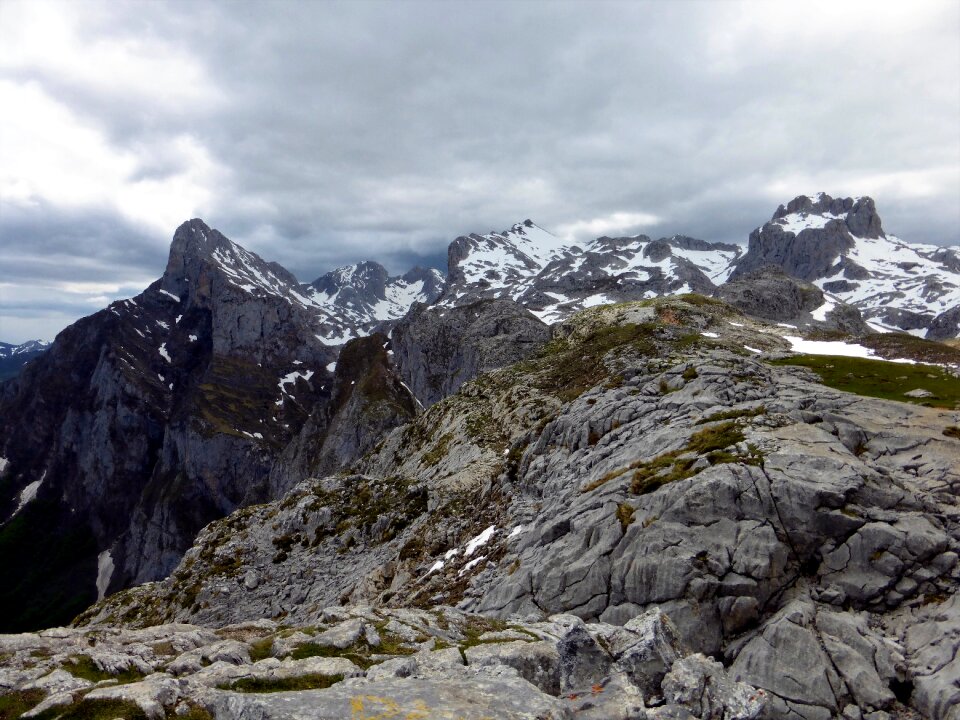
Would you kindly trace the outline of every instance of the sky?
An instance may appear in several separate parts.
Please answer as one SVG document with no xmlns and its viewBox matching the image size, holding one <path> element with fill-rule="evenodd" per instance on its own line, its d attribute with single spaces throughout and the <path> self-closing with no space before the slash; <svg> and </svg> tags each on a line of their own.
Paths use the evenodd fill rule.
<svg viewBox="0 0 960 720">
<path fill-rule="evenodd" d="M 712 1 L 596 2 L 157 2 L 0 0 L 0 284 L 0 341 L 48 340 L 68 324 L 118 298 L 133 296 L 162 274 L 172 234 L 181 222 L 199 216 L 235 241 L 308 281 L 335 267 L 370 258 L 399 273 L 416 264 L 445 268 L 446 246 L 458 235 L 502 229 L 528 218 L 557 235 L 585 241 L 601 235 L 693 235 L 710 241 L 741 242 L 780 205 L 801 194 L 874 197 L 886 230 L 910 241 L 960 245 L 960 1 L 891 2 L 840 0 L 801 3 Z"/>
</svg>

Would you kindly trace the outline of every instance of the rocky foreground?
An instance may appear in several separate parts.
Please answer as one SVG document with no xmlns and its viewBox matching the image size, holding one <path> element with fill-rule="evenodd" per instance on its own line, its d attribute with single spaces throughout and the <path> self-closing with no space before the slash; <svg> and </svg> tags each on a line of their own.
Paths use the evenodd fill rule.
<svg viewBox="0 0 960 720">
<path fill-rule="evenodd" d="M 621 626 L 585 622 L 573 615 L 556 615 L 539 622 L 503 622 L 443 607 L 430 611 L 335 607 L 322 610 L 322 622 L 310 627 L 290 628 L 268 620 L 226 626 L 216 630 L 185 624 L 162 625 L 144 629 L 57 629 L 34 634 L 0 636 L 4 668 L 0 673 L 0 687 L 15 688 L 5 701 L 20 701 L 26 718 L 82 717 L 264 719 L 269 718 L 338 719 L 351 718 L 536 718 L 540 720 L 571 718 L 711 718 L 732 720 L 757 717 L 766 702 L 765 692 L 732 680 L 721 664 L 686 647 L 669 619 L 655 608 Z"/>
</svg>

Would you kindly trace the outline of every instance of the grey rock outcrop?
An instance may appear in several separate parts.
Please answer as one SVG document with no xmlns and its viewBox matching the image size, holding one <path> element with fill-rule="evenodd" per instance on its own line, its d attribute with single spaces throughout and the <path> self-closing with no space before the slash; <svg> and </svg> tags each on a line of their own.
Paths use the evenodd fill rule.
<svg viewBox="0 0 960 720">
<path fill-rule="evenodd" d="M 813 285 L 789 276 L 776 266 L 763 268 L 748 274 L 743 274 L 721 286 L 717 292 L 717 296 L 747 314 L 762 319 L 774 321 L 788 321 L 809 313 L 824 304 L 824 294 L 820 289 Z"/>
<path fill-rule="evenodd" d="M 750 316 L 770 321 L 791 323 L 798 326 L 812 326 L 827 330 L 837 330 L 854 336 L 873 332 L 865 322 L 857 308 L 846 304 L 829 301 L 817 286 L 787 275 L 778 267 L 770 266 L 729 281 L 717 289 L 716 296 Z M 827 308 L 821 316 L 815 312 L 826 304 Z"/>
<path fill-rule="evenodd" d="M 484 300 L 451 308 L 430 308 L 417 304 L 407 316 L 394 327 L 391 337 L 391 346 L 399 372 L 417 398 L 427 407 L 457 391 L 463 384 L 482 373 L 520 361 L 535 352 L 551 338 L 549 328 L 519 304 L 505 300 Z"/>
<path fill-rule="evenodd" d="M 928 332 L 926 338 L 933 340 L 944 340 L 960 336 L 960 306 L 956 306 L 943 312 L 938 315 L 930 322 Z"/>
</svg>

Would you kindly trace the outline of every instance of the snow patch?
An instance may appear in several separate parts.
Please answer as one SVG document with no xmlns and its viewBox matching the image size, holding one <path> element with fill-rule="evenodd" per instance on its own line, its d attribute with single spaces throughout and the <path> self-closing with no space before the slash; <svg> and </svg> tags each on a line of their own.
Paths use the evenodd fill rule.
<svg viewBox="0 0 960 720">
<path fill-rule="evenodd" d="M 98 562 L 96 584 L 98 595 L 97 601 L 100 601 L 104 599 L 109 583 L 114 571 L 114 564 L 110 550 L 105 550 L 98 555 Z"/>
<path fill-rule="evenodd" d="M 190 342 L 195 342 L 198 340 L 198 336 L 192 334 L 188 336 Z"/>
<path fill-rule="evenodd" d="M 45 472 L 42 478 L 29 484 L 22 489 L 18 498 L 18 505 L 11 516 L 16 515 L 23 507 L 36 498 L 38 491 L 41 486 L 46 473 Z"/>
<path fill-rule="evenodd" d="M 869 359 L 879 359 L 874 350 L 858 344 L 839 341 L 821 341 L 809 340 L 794 336 L 783 336 L 791 345 L 793 352 L 820 355 L 828 355 Z M 895 359 L 889 361 L 914 365 L 915 361 L 908 359 Z"/>
<path fill-rule="evenodd" d="M 478 548 L 489 542 L 493 535 L 496 529 L 494 525 L 491 525 L 482 532 L 467 543 L 464 554 L 468 557 L 474 553 Z"/>
<path fill-rule="evenodd" d="M 293 371 L 282 377 L 278 384 L 282 393 L 290 394 L 289 393 L 285 386 L 291 384 L 295 385 L 297 379 L 302 379 L 309 381 L 314 374 L 314 370 L 308 370 L 304 372 Z"/>
<path fill-rule="evenodd" d="M 719 334 L 717 333 L 703 331 L 705 332 L 701 332 L 701 335 L 708 338 L 719 338 Z"/>
<path fill-rule="evenodd" d="M 763 351 L 746 345 L 744 345 L 744 348 L 749 351 L 756 354 L 762 354 Z"/>
<path fill-rule="evenodd" d="M 9 460 L 4 457 L 0 457 L 0 474 L 2 474 L 6 469 L 9 464 Z"/>
<path fill-rule="evenodd" d="M 513 528 L 507 537 L 507 540 L 517 536 L 523 532 L 524 526 L 522 525 L 518 525 Z"/>
<path fill-rule="evenodd" d="M 826 322 L 826 315 L 835 308 L 836 303 L 828 298 L 825 297 L 823 304 L 811 312 L 811 317 L 815 320 L 822 322 Z"/>
<path fill-rule="evenodd" d="M 164 358 L 166 362 L 171 363 L 172 360 L 170 355 L 166 349 L 166 343 L 162 343 L 158 350 L 159 354 Z"/>
<path fill-rule="evenodd" d="M 176 301 L 178 304 L 181 300 L 180 297 L 166 290 L 160 289 L 159 291 L 160 293 L 169 297 Z"/>
<path fill-rule="evenodd" d="M 479 563 L 487 558 L 484 554 L 465 564 L 458 574 L 460 576 L 469 571 Z"/>
<path fill-rule="evenodd" d="M 332 362 L 326 365 L 326 370 L 331 373 L 335 371 L 337 363 L 336 362 Z"/>
</svg>

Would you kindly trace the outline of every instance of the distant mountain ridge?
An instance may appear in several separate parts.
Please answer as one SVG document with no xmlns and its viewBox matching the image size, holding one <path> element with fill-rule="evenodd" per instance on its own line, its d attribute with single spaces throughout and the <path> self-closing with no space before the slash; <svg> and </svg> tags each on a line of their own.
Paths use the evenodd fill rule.
<svg viewBox="0 0 960 720">
<path fill-rule="evenodd" d="M 528 220 L 502 232 L 458 237 L 449 247 L 447 287 L 439 303 L 450 306 L 487 298 L 509 298 L 524 305 L 545 322 L 555 322 L 593 305 L 653 298 L 660 295 L 699 292 L 709 294 L 726 279 L 742 250 L 739 246 L 722 243 L 712 243 L 683 236 L 654 240 L 644 235 L 627 238 L 601 237 L 582 246 L 559 238 Z"/>
<path fill-rule="evenodd" d="M 25 364 L 49 348 L 52 343 L 38 340 L 31 340 L 24 343 L 14 344 L 0 342 L 0 382 L 16 376 Z"/>
</svg>

